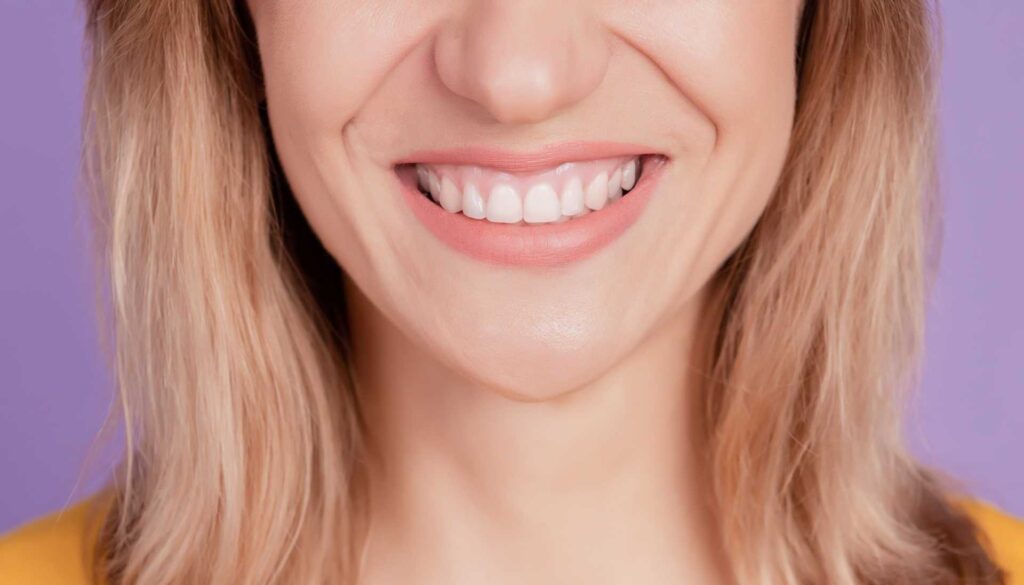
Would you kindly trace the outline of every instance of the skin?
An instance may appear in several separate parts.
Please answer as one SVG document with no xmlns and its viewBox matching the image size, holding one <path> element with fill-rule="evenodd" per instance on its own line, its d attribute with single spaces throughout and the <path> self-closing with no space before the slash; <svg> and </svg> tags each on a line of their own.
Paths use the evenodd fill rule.
<svg viewBox="0 0 1024 585">
<path fill-rule="evenodd" d="M 701 454 L 698 411 L 699 379 L 689 366 L 708 342 L 699 324 L 711 276 L 754 226 L 772 193 L 787 152 L 794 110 L 798 1 L 749 2 L 738 0 L 520 0 L 435 0 L 421 2 L 333 0 L 249 0 L 264 70 L 271 127 L 282 163 L 302 209 L 327 249 L 345 269 L 355 350 L 355 370 L 372 444 L 370 524 L 362 583 L 729 583 Z M 418 223 L 392 185 L 392 162 L 414 151 L 476 145 L 527 151 L 567 140 L 610 140 L 642 144 L 669 157 L 669 167 L 644 214 L 622 237 L 590 258 L 554 269 L 502 267 L 472 260 L 446 247 Z"/>
</svg>

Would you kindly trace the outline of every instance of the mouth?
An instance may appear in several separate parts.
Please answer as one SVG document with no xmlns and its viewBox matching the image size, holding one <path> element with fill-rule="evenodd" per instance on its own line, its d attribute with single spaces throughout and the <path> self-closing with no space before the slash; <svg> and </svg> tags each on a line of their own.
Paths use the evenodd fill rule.
<svg viewBox="0 0 1024 585">
<path fill-rule="evenodd" d="M 416 217 L 443 243 L 476 259 L 495 264 L 543 266 L 558 265 L 587 257 L 617 238 L 639 217 L 668 159 L 662 154 L 639 151 L 634 145 L 575 143 L 524 155 L 481 149 L 420 153 L 394 165 L 400 188 Z"/>
<path fill-rule="evenodd" d="M 443 165 L 419 163 L 414 164 L 419 192 L 449 213 L 461 213 L 470 219 L 506 224 L 535 224 L 564 222 L 597 211 L 627 194 L 635 187 L 643 172 L 643 156 L 631 156 L 597 160 L 568 162 L 542 172 L 518 175 L 472 165 Z"/>
</svg>

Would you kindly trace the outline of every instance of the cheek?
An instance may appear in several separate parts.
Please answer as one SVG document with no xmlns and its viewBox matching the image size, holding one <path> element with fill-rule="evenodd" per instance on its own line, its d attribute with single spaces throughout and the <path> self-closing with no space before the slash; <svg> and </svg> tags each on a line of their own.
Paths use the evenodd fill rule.
<svg viewBox="0 0 1024 585">
<path fill-rule="evenodd" d="M 645 1 L 642 19 L 623 14 L 619 21 L 630 24 L 621 32 L 637 40 L 637 47 L 658 66 L 675 89 L 676 99 L 684 100 L 708 126 L 708 132 L 679 137 L 688 149 L 680 159 L 672 183 L 679 196 L 666 198 L 660 215 L 679 218 L 679 229 L 668 230 L 653 217 L 645 227 L 651 235 L 650 247 L 665 268 L 657 282 L 650 282 L 642 266 L 632 267 L 634 282 L 645 282 L 651 307 L 677 307 L 693 298 L 693 294 L 704 285 L 753 228 L 772 195 L 788 151 L 795 103 L 795 68 L 796 4 L 792 2 L 745 2 L 726 0 L 715 2 Z"/>
<path fill-rule="evenodd" d="M 696 197 L 683 199 L 689 217 L 700 217 L 704 228 L 700 245 L 705 252 L 704 262 L 713 264 L 722 261 L 752 227 L 763 210 L 773 190 L 788 150 L 796 97 L 795 48 L 798 3 L 793 1 L 742 2 L 738 0 L 711 2 L 651 2 L 656 9 L 646 22 L 649 54 L 658 61 L 677 89 L 712 124 L 714 136 L 696 178 L 699 183 Z"/>
<path fill-rule="evenodd" d="M 785 94 L 792 94 L 798 2 L 794 0 L 751 2 L 744 0 L 691 1 L 660 0 L 647 2 L 644 11 L 631 9 L 620 17 L 626 22 L 620 29 L 632 37 L 649 58 L 657 62 L 685 99 L 694 103 L 717 124 L 726 125 L 732 118 L 749 116 L 752 98 L 785 98 Z"/>
<path fill-rule="evenodd" d="M 402 7 L 400 2 L 378 1 L 272 0 L 260 3 L 253 11 L 267 92 L 268 107 L 273 110 L 274 116 L 287 124 L 289 133 L 300 132 L 321 139 L 337 137 L 418 37 L 417 6 Z"/>
<path fill-rule="evenodd" d="M 422 33 L 416 7 L 399 11 L 401 2 L 383 0 L 371 3 L 351 0 L 253 0 L 251 11 L 256 30 L 271 128 L 276 151 L 305 217 L 330 251 L 348 269 L 370 274 L 369 263 L 382 261 L 370 249 L 388 247 L 365 219 L 374 212 L 360 195 L 373 190 L 361 182 L 359 170 L 369 166 L 346 140 L 350 130 L 359 125 L 361 112 Z"/>
<path fill-rule="evenodd" d="M 737 28 L 730 33 L 734 41 L 722 51 L 727 64 L 719 75 L 717 120 L 719 131 L 716 147 L 720 157 L 708 170 L 707 180 L 715 183 L 722 198 L 719 214 L 718 245 L 726 254 L 739 245 L 761 215 L 775 188 L 789 149 L 796 96 L 795 47 L 796 19 L 791 11 L 763 8 L 744 12 L 744 16 L 733 19 Z"/>
</svg>

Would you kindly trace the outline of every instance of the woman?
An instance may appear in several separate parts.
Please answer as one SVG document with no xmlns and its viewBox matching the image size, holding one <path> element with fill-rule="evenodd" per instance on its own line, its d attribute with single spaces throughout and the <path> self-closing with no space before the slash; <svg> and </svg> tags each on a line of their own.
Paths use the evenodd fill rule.
<svg viewBox="0 0 1024 585">
<path fill-rule="evenodd" d="M 90 126 L 103 257 L 108 263 L 115 363 L 128 445 L 123 472 L 105 493 L 8 537 L 0 566 L 30 582 L 97 583 L 673 583 L 998 584 L 1021 578 L 1024 525 L 984 503 L 965 499 L 908 455 L 900 438 L 901 409 L 918 357 L 935 213 L 931 201 L 934 78 L 930 7 L 925 0 L 635 2 L 91 0 L 88 11 L 91 44 Z"/>
</svg>

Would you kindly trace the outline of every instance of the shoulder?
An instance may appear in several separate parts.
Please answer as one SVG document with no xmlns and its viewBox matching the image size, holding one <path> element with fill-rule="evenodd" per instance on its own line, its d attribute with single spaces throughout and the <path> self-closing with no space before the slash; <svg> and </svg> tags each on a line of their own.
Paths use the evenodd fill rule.
<svg viewBox="0 0 1024 585">
<path fill-rule="evenodd" d="M 6 534 L 0 535 L 0 585 L 99 585 L 92 577 L 91 554 L 106 502 L 99 497 L 94 496 L 31 521 Z"/>
<path fill-rule="evenodd" d="M 1008 575 L 1007 585 L 1024 585 L 1024 519 L 1013 516 L 990 503 L 979 499 L 963 499 L 957 503 L 971 518 L 982 532 L 984 543 L 993 559 Z"/>
</svg>

